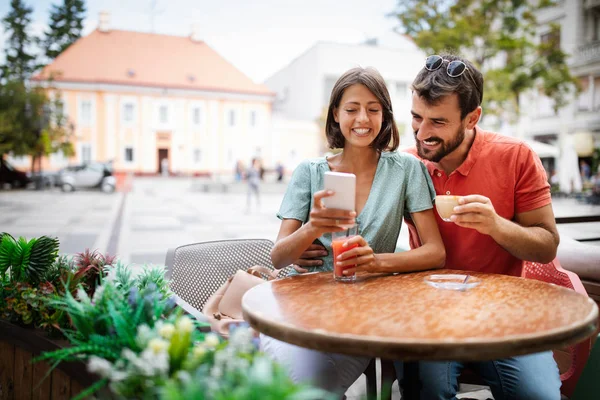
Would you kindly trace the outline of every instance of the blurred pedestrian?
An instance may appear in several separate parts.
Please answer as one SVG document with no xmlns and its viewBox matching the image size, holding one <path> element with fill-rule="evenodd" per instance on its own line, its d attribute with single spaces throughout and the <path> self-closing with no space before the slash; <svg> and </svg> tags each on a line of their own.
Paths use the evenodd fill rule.
<svg viewBox="0 0 600 400">
<path fill-rule="evenodd" d="M 259 174 L 259 176 L 260 180 L 264 180 L 265 169 L 264 167 L 261 159 L 257 159 Z"/>
<path fill-rule="evenodd" d="M 281 162 L 278 162 L 276 166 L 277 180 L 279 182 L 281 182 L 283 179 L 284 172 L 284 168 Z"/>
<path fill-rule="evenodd" d="M 254 195 L 256 198 L 256 207 L 258 211 L 260 205 L 259 192 L 259 187 L 261 176 L 261 167 L 260 162 L 257 158 L 253 158 L 251 163 L 246 173 L 246 177 L 248 182 L 247 203 L 247 212 L 250 212 L 251 204 L 251 197 Z"/>
<path fill-rule="evenodd" d="M 591 169 L 590 165 L 583 160 L 581 160 L 580 163 L 580 172 L 582 180 L 585 182 L 589 181 L 591 177 Z"/>
<path fill-rule="evenodd" d="M 244 165 L 242 161 L 241 160 L 237 160 L 235 168 L 235 181 L 238 182 L 244 179 Z"/>
</svg>

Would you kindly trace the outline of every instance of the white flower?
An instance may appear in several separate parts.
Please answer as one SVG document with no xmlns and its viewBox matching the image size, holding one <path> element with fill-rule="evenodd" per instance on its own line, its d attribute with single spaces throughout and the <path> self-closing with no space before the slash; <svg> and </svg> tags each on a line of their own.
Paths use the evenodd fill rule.
<svg viewBox="0 0 600 400">
<path fill-rule="evenodd" d="M 150 340 L 156 336 L 156 334 L 148 325 L 144 324 L 138 326 L 136 339 L 136 343 L 141 347 L 139 348 L 145 348 Z"/>
<path fill-rule="evenodd" d="M 151 377 L 159 375 L 166 376 L 169 370 L 169 354 L 165 351 L 158 353 L 154 353 L 150 348 L 143 351 L 139 360 L 138 369 L 146 376 Z"/>
<path fill-rule="evenodd" d="M 174 325 L 169 323 L 164 323 L 166 324 L 161 324 L 161 325 L 158 329 L 158 331 L 159 335 L 166 339 L 170 339 L 175 331 L 175 327 Z"/>
<path fill-rule="evenodd" d="M 77 298 L 80 302 L 85 303 L 90 303 L 90 301 L 89 297 L 85 291 L 80 287 L 77 289 L 76 296 Z"/>
<path fill-rule="evenodd" d="M 111 377 L 111 373 L 113 369 L 113 365 L 107 360 L 96 356 L 91 356 L 88 362 L 88 371 L 91 373 L 95 373 L 103 377 Z"/>
<path fill-rule="evenodd" d="M 253 330 L 250 328 L 245 328 L 241 327 L 234 330 L 230 338 L 229 342 L 229 346 L 233 347 L 236 351 L 245 353 L 249 353 L 253 352 L 254 348 L 253 342 Z"/>
<path fill-rule="evenodd" d="M 215 378 L 221 378 L 223 374 L 223 369 L 217 366 L 214 366 L 211 370 L 211 376 Z"/>
<path fill-rule="evenodd" d="M 156 354 L 162 353 L 167 351 L 169 344 L 170 343 L 162 339 L 156 338 L 152 339 L 148 342 L 148 349 L 152 350 L 153 353 Z"/>
<path fill-rule="evenodd" d="M 215 347 L 219 344 L 219 340 L 218 336 L 214 333 L 208 333 L 205 337 L 204 341 L 204 345 L 210 348 L 214 348 Z"/>
<path fill-rule="evenodd" d="M 191 319 L 185 316 L 181 316 L 176 322 L 176 327 L 178 331 L 181 331 L 185 333 L 190 333 L 194 329 L 194 325 Z"/>
<path fill-rule="evenodd" d="M 179 370 L 178 372 L 177 370 L 175 377 L 182 383 L 187 384 L 185 383 L 189 383 L 192 381 L 192 377 L 190 373 L 187 371 L 183 370 Z"/>
<path fill-rule="evenodd" d="M 95 303 L 99 302 L 102 297 L 104 290 L 104 286 L 102 285 L 100 286 L 98 286 L 95 291 L 92 299 L 92 303 L 97 304 Z"/>
<path fill-rule="evenodd" d="M 199 358 L 205 355 L 207 351 L 206 348 L 202 345 L 195 345 L 193 349 L 193 355 L 195 358 Z"/>
<path fill-rule="evenodd" d="M 122 381 L 128 378 L 128 373 L 124 371 L 123 371 L 115 370 L 117 371 L 113 371 L 111 377 L 111 381 L 115 382 Z"/>
<path fill-rule="evenodd" d="M 256 382 L 260 384 L 268 384 L 272 381 L 273 375 L 273 365 L 270 359 L 263 357 L 256 357 L 253 365 L 250 370 L 250 380 Z"/>
<path fill-rule="evenodd" d="M 122 351 L 121 356 L 122 354 L 122 358 L 131 362 L 135 361 L 137 358 L 137 354 L 130 349 L 128 348 L 124 348 Z"/>
</svg>

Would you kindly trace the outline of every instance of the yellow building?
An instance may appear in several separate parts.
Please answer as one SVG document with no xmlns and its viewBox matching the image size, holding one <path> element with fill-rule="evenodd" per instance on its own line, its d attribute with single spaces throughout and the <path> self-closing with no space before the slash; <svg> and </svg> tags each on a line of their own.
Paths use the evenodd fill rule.
<svg viewBox="0 0 600 400">
<path fill-rule="evenodd" d="M 68 163 L 82 163 L 90 161 L 113 161 L 114 170 L 132 172 L 138 174 L 156 174 L 166 165 L 172 173 L 195 175 L 230 173 L 239 159 L 247 164 L 251 157 L 259 156 L 267 166 L 274 163 L 271 135 L 271 114 L 274 95 L 267 87 L 253 82 L 206 44 L 193 36 L 182 37 L 108 29 L 101 21 L 99 28 L 87 36 L 80 39 L 40 72 L 33 80 L 39 84 L 55 88 L 64 101 L 66 115 L 74 127 L 75 158 L 68 160 L 56 155 L 45 161 L 45 169 L 56 169 Z"/>
</svg>

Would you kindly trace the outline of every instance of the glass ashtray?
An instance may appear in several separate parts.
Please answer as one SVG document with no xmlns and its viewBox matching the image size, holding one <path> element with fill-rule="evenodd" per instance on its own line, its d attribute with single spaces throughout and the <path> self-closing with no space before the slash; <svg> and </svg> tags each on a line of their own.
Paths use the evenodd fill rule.
<svg viewBox="0 0 600 400">
<path fill-rule="evenodd" d="M 429 275 L 424 278 L 425 283 L 433 287 L 442 289 L 462 291 L 473 288 L 480 284 L 481 282 L 479 278 L 470 275 L 460 274 L 432 274 L 434 275 Z"/>
</svg>

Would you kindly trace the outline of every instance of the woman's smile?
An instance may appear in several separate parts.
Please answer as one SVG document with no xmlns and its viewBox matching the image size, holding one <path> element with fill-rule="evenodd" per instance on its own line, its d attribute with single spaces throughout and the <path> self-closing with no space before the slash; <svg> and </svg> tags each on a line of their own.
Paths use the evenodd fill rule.
<svg viewBox="0 0 600 400">
<path fill-rule="evenodd" d="M 371 131 L 371 129 L 369 128 L 353 128 L 352 131 L 355 135 L 361 137 L 365 137 L 369 135 Z"/>
</svg>

